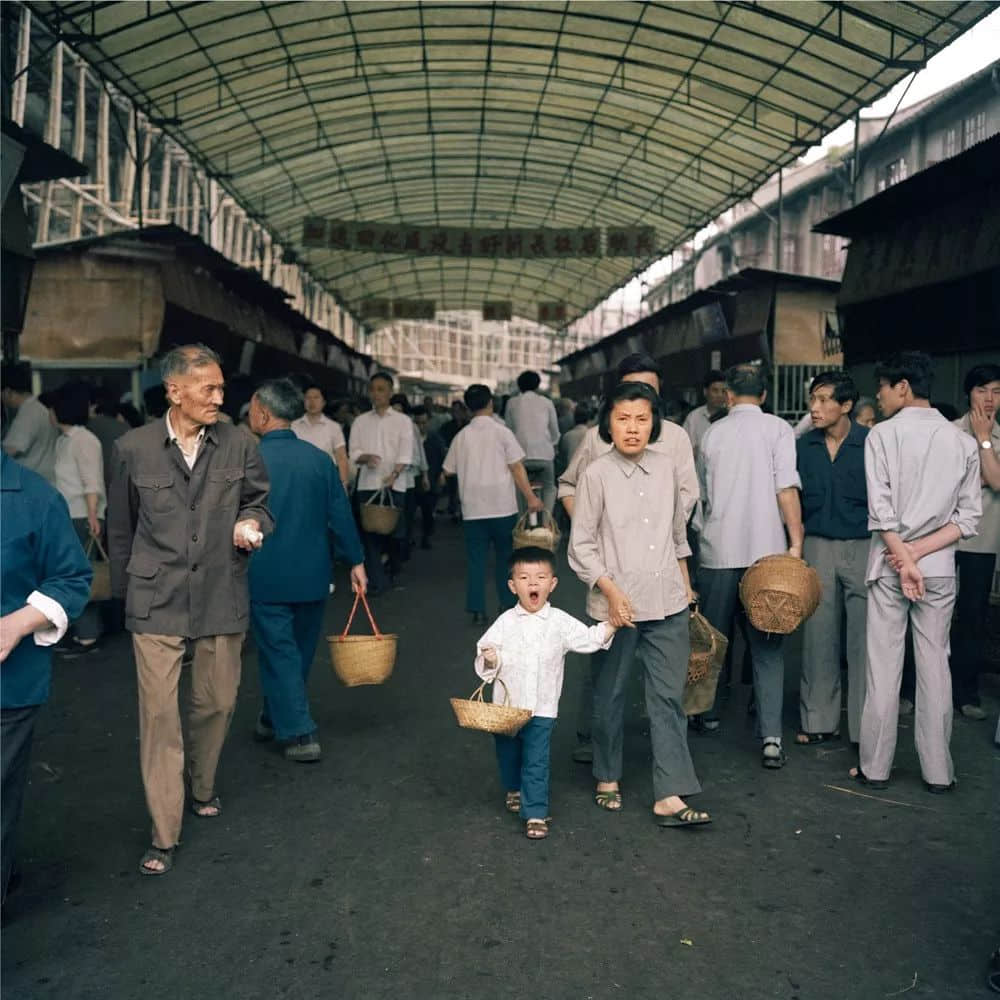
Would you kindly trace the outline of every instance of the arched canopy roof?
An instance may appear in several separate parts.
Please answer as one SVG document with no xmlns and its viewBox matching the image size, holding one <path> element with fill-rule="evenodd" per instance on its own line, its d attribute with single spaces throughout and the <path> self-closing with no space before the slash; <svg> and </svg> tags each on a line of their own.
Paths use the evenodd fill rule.
<svg viewBox="0 0 1000 1000">
<path fill-rule="evenodd" d="M 991 2 L 812 2 L 728 3 L 553 2 L 233 2 L 31 2 L 30 9 L 173 136 L 286 246 L 301 247 L 303 217 L 478 228 L 654 226 L 656 249 L 640 258 L 516 259 L 425 257 L 310 248 L 300 254 L 313 272 L 355 310 L 368 297 L 432 299 L 440 308 L 478 308 L 484 300 L 511 300 L 517 314 L 533 316 L 537 300 L 564 300 L 571 320 L 676 245 L 901 79 L 991 10 Z"/>
</svg>

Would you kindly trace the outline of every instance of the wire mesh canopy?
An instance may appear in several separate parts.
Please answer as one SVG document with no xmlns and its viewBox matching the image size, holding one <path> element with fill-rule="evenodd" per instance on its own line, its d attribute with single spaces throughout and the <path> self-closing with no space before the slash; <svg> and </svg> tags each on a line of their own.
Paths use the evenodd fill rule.
<svg viewBox="0 0 1000 1000">
<path fill-rule="evenodd" d="M 297 247 L 310 270 L 353 309 L 372 297 L 434 300 L 438 309 L 479 308 L 485 300 L 510 301 L 516 314 L 534 317 L 537 301 L 564 301 L 569 321 L 684 240 L 858 110 L 868 105 L 994 8 L 990 2 L 782 2 L 760 3 L 516 2 L 512 3 L 236 2 L 28 3 L 32 11 L 183 146 L 285 246 Z M 497 259 L 303 246 L 305 217 L 376 223 L 489 228 L 652 226 L 656 245 L 635 257 Z"/>
</svg>

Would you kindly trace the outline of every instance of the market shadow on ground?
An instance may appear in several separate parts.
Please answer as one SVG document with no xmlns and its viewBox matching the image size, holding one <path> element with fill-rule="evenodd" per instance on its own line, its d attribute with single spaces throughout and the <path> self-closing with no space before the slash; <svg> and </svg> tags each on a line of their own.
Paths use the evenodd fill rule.
<svg viewBox="0 0 1000 1000">
<path fill-rule="evenodd" d="M 134 670 L 127 636 L 109 641 L 103 660 L 57 663 L 53 699 L 40 716 L 21 837 L 22 888 L 9 900 L 2 953 L 4 998 L 367 998 L 718 998 L 810 1000 L 985 996 L 985 961 L 998 942 L 997 761 L 992 725 L 956 718 L 953 748 L 960 785 L 953 796 L 931 796 L 922 789 L 909 720 L 903 720 L 892 786 L 885 793 L 867 793 L 846 779 L 853 757 L 847 743 L 805 749 L 791 745 L 797 721 L 798 643 L 789 643 L 784 727 L 790 762 L 780 773 L 764 771 L 746 708 L 748 688 L 734 685 L 720 737 L 691 736 L 692 754 L 705 791 L 694 802 L 714 815 L 712 827 L 663 831 L 652 824 L 648 740 L 635 689 L 626 742 L 623 813 L 614 816 L 593 806 L 589 768 L 572 762 L 581 657 L 569 663 L 552 756 L 552 835 L 544 842 L 529 842 L 516 818 L 504 812 L 490 737 L 456 727 L 447 697 L 473 691 L 472 655 L 478 633 L 463 614 L 463 551 L 460 529 L 442 523 L 432 552 L 416 551 L 396 590 L 373 602 L 380 628 L 401 635 L 396 672 L 385 686 L 345 689 L 332 675 L 325 647 L 318 651 L 310 693 L 325 756 L 319 765 L 293 764 L 251 738 L 258 695 L 254 649 L 248 642 L 238 709 L 220 769 L 221 819 L 187 817 L 174 871 L 162 879 L 140 879 L 135 868 L 149 833 L 139 774 Z M 581 613 L 583 589 L 564 567 L 553 602 L 573 613 Z M 341 630 L 349 604 L 344 582 L 328 608 L 328 631 Z M 995 721 L 998 705 L 996 677 L 986 677 L 986 705 Z"/>
</svg>

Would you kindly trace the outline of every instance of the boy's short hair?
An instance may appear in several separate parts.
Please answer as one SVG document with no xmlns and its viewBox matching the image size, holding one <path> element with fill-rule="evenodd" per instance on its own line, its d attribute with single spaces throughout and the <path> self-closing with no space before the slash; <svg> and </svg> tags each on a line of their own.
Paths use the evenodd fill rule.
<svg viewBox="0 0 1000 1000">
<path fill-rule="evenodd" d="M 817 374 L 809 385 L 809 395 L 813 394 L 817 389 L 823 386 L 829 386 L 833 391 L 833 398 L 839 404 L 851 401 L 852 407 L 848 414 L 852 412 L 859 398 L 859 394 L 856 385 L 850 375 L 840 370 L 830 370 Z"/>
<path fill-rule="evenodd" d="M 874 367 L 874 377 L 877 383 L 884 380 L 892 387 L 905 379 L 907 381 L 915 397 L 930 400 L 933 381 L 933 361 L 927 353 L 916 351 L 901 351 L 892 354 Z"/>
<path fill-rule="evenodd" d="M 394 387 L 394 378 L 388 373 L 383 371 L 379 371 L 370 376 L 369 381 L 369 385 L 373 384 L 376 380 L 381 380 L 387 383 L 391 389 Z"/>
<path fill-rule="evenodd" d="M 586 424 L 590 421 L 592 414 L 590 406 L 586 403 L 578 403 L 574 411 L 574 425 Z"/>
<path fill-rule="evenodd" d="M 618 363 L 616 370 L 619 382 L 628 375 L 647 373 L 655 374 L 658 379 L 662 378 L 659 364 L 649 355 L 640 351 L 627 356 Z"/>
<path fill-rule="evenodd" d="M 511 577 L 516 566 L 524 564 L 546 564 L 555 576 L 557 569 L 555 557 L 553 552 L 539 546 L 524 546 L 514 550 L 508 560 L 508 571 Z"/>
<path fill-rule="evenodd" d="M 662 423 L 662 408 L 660 398 L 647 384 L 639 382 L 621 382 L 613 390 L 601 407 L 598 424 L 600 438 L 607 443 L 611 443 L 610 420 L 612 410 L 617 402 L 643 400 L 649 401 L 652 411 L 652 426 L 649 441 L 654 442 L 659 439 Z"/>
<path fill-rule="evenodd" d="M 971 393 L 972 389 L 984 386 L 991 382 L 1000 381 L 1000 365 L 987 363 L 975 366 L 968 371 L 965 377 L 963 386 L 965 394 Z"/>
<path fill-rule="evenodd" d="M 464 398 L 465 406 L 473 413 L 483 410 L 489 405 L 493 398 L 492 393 L 488 386 L 481 384 L 472 384 L 464 392 Z"/>
<path fill-rule="evenodd" d="M 703 380 L 702 387 L 707 390 L 712 384 L 720 382 L 725 383 L 726 379 L 725 375 L 721 370 L 713 369 L 708 371 Z"/>
</svg>

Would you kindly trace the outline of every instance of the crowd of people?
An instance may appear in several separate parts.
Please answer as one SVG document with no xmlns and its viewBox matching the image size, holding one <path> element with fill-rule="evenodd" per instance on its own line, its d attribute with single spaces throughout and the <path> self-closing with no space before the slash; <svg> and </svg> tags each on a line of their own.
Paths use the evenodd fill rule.
<svg viewBox="0 0 1000 1000">
<path fill-rule="evenodd" d="M 890 782 L 899 711 L 915 710 L 915 740 L 924 782 L 936 794 L 956 787 L 949 744 L 953 713 L 983 719 L 976 680 L 1000 541 L 999 366 L 979 364 L 965 378 L 968 412 L 950 421 L 931 403 L 932 359 L 915 351 L 897 354 L 875 368 L 874 404 L 842 370 L 820 373 L 809 386 L 808 422 L 795 427 L 766 411 L 768 380 L 762 365 L 745 364 L 707 373 L 701 407 L 665 405 L 659 365 L 641 353 L 623 358 L 604 400 L 554 401 L 540 391 L 539 373 L 523 372 L 510 399 L 474 384 L 446 408 L 427 398 L 415 406 L 384 372 L 370 377 L 367 401 L 330 400 L 321 386 L 290 378 L 266 379 L 236 413 L 227 413 L 221 360 L 203 345 L 187 345 L 161 358 L 162 398 L 145 420 L 107 389 L 76 380 L 36 399 L 25 367 L 4 367 L 3 510 L 3 888 L 8 886 L 34 720 L 48 693 L 51 651 L 70 658 L 96 655 L 104 630 L 124 627 L 131 634 L 139 699 L 140 768 L 153 831 L 138 871 L 151 877 L 171 871 L 185 808 L 202 820 L 222 815 L 215 777 L 239 688 L 245 634 L 255 637 L 262 695 L 254 737 L 279 742 L 288 761 L 307 764 L 323 756 L 307 685 L 338 557 L 350 566 L 351 588 L 367 597 L 391 591 L 416 547 L 430 549 L 441 517 L 460 523 L 465 543 L 466 611 L 484 631 L 476 646 L 475 669 L 533 717 L 517 735 L 496 737 L 504 807 L 519 814 L 531 839 L 548 837 L 550 736 L 558 711 L 566 653 L 590 653 L 577 713 L 575 760 L 592 764 L 595 805 L 611 813 L 623 809 L 623 718 L 630 678 L 640 669 L 650 724 L 655 823 L 676 828 L 705 825 L 712 817 L 686 801 L 701 790 L 688 745 L 689 734 L 711 736 L 723 726 L 735 643 L 711 708 L 689 718 L 682 708 L 693 606 L 731 640 L 741 633 L 763 768 L 779 771 L 788 761 L 783 735 L 784 639 L 756 629 L 740 610 L 740 579 L 759 558 L 779 552 L 807 560 L 822 580 L 822 602 L 804 627 L 799 726 L 794 742 L 806 746 L 841 739 L 844 701 L 847 736 L 859 753 L 854 779 L 880 789 Z M 559 559 L 547 547 L 513 547 L 520 515 L 568 527 L 568 564 L 588 589 L 583 621 L 551 606 Z M 370 503 L 399 512 L 391 533 L 365 529 L 361 512 Z M 184 742 L 177 688 L 184 663 L 190 663 L 192 695 Z M 110 567 L 110 597 L 97 591 L 91 575 L 105 557 Z M 496 603 L 486 596 L 491 548 Z"/>
</svg>

